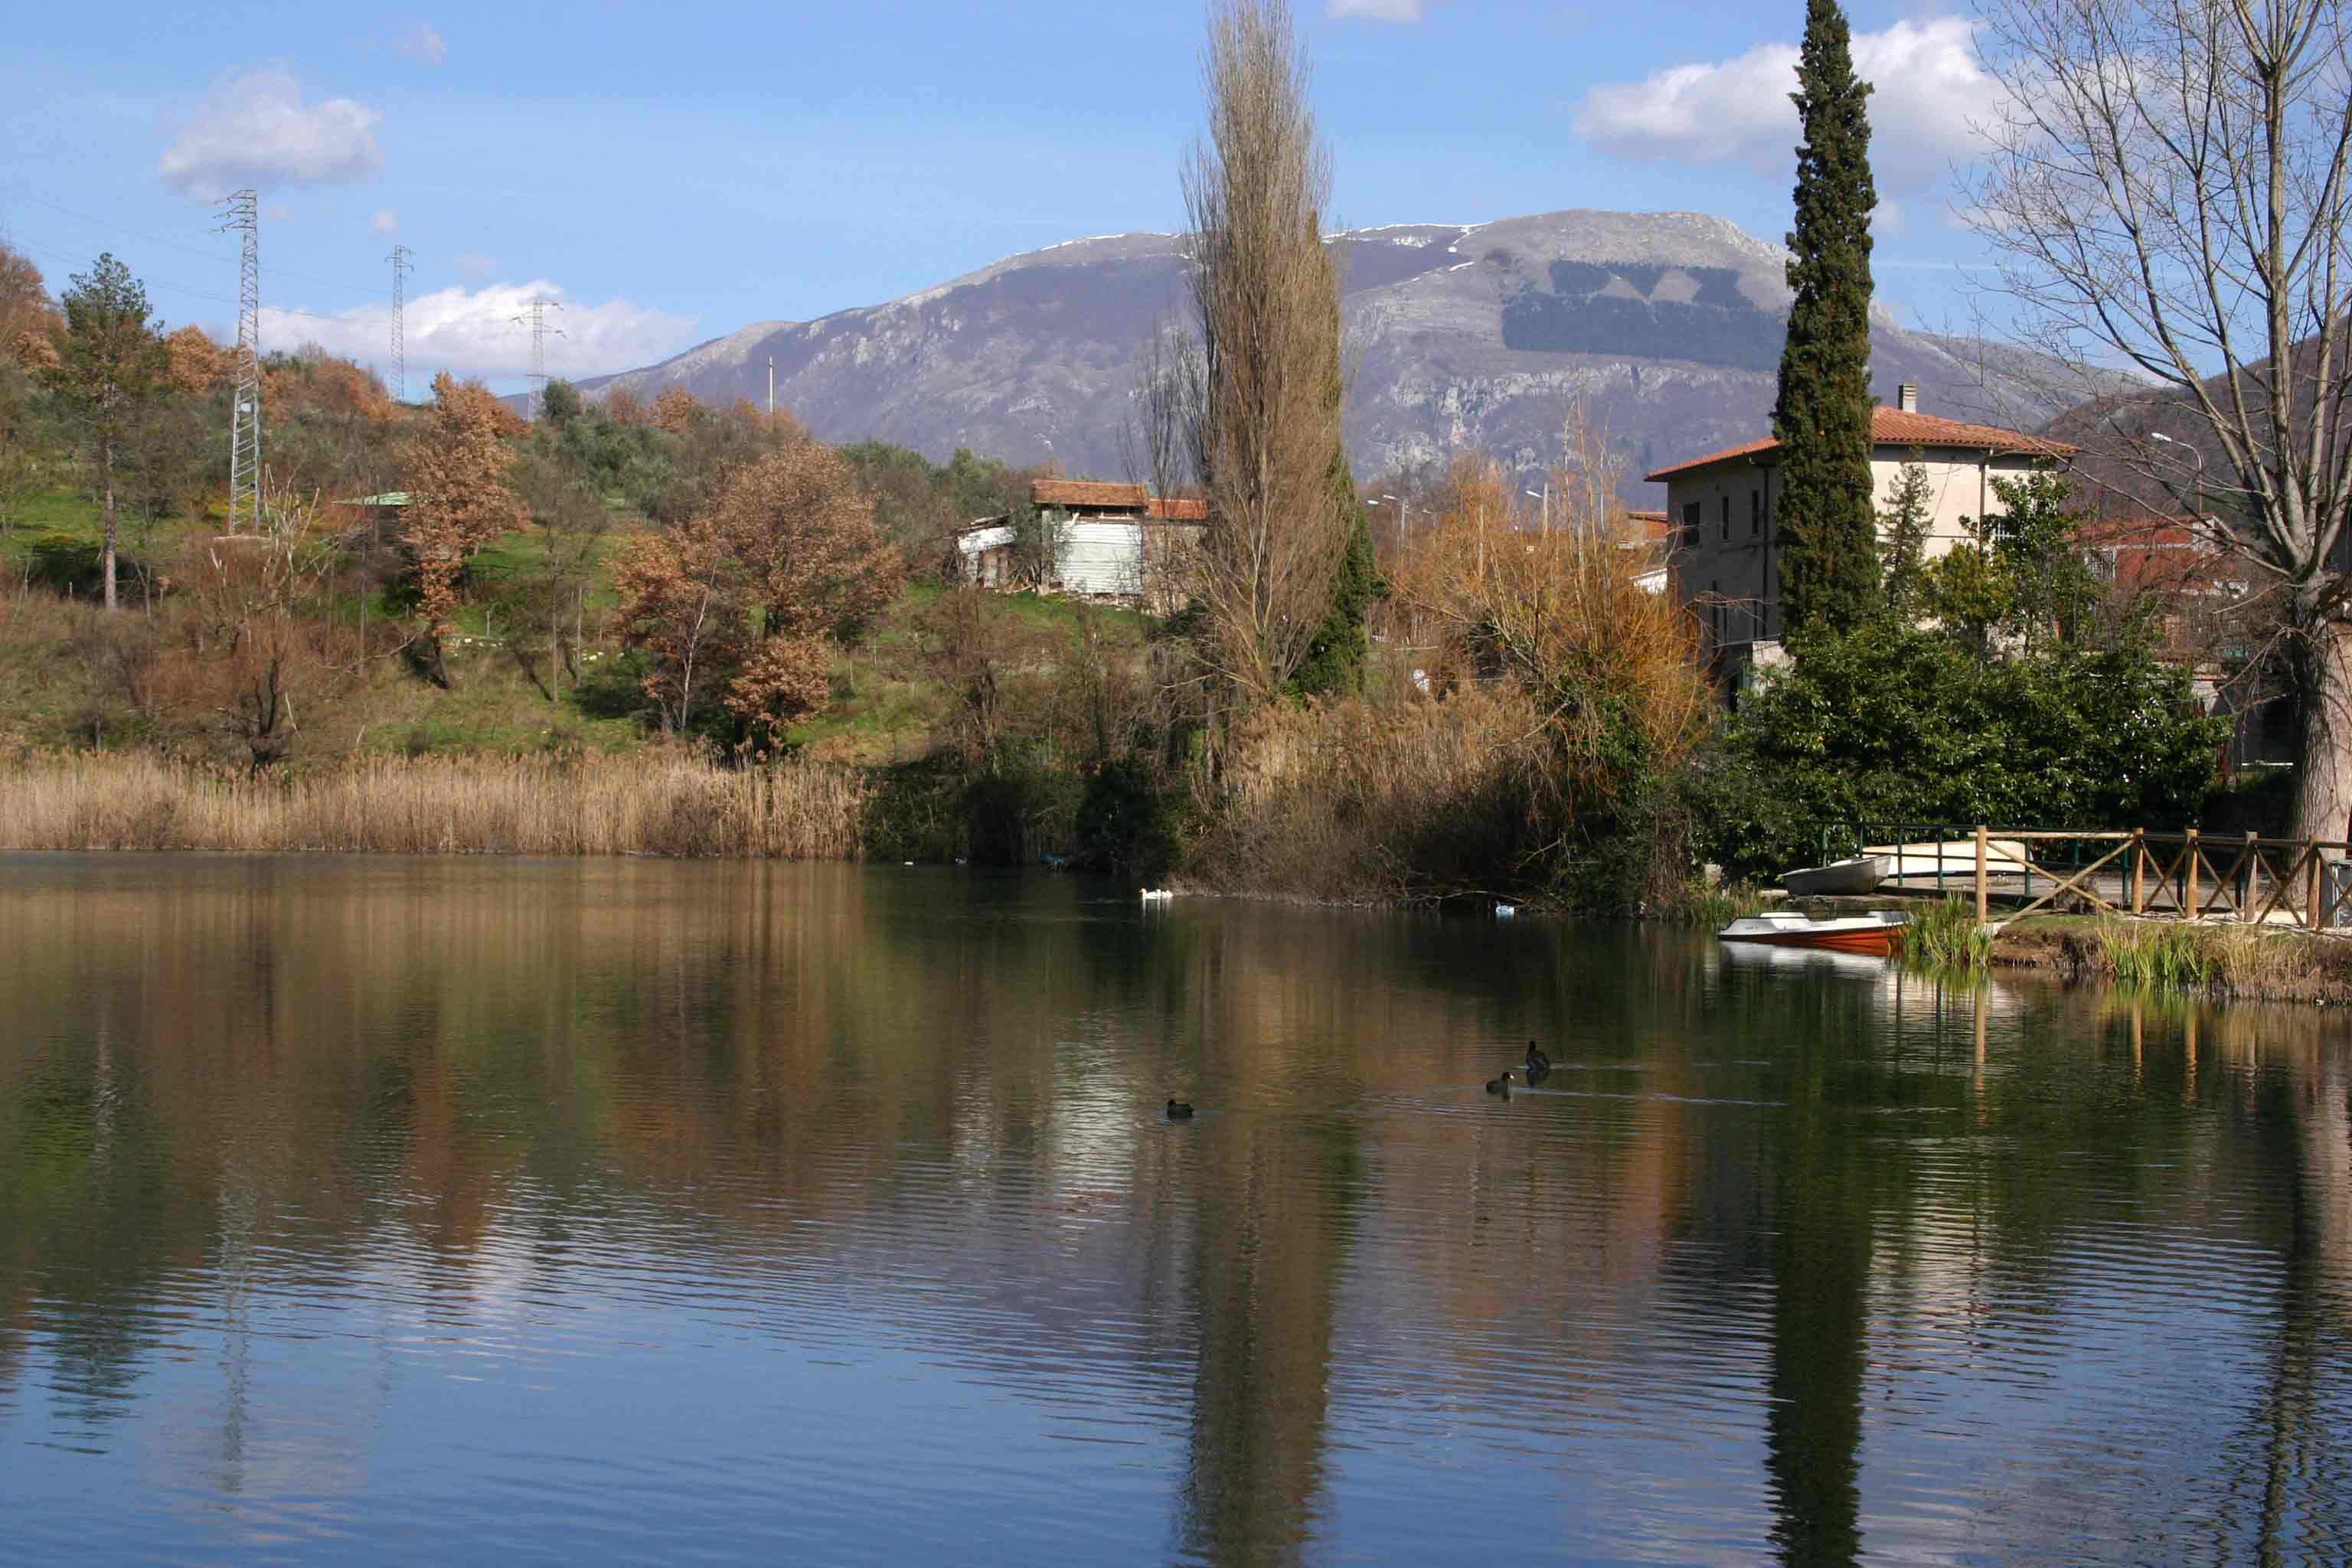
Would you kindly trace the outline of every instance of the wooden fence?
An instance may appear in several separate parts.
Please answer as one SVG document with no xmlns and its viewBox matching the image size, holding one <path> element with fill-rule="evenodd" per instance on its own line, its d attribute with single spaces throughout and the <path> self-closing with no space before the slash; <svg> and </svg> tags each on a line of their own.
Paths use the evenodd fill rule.
<svg viewBox="0 0 2352 1568">
<path fill-rule="evenodd" d="M 1981 825 L 1961 832 L 1921 825 L 1862 825 L 1853 830 L 1853 854 L 1891 848 L 1900 852 L 1895 872 L 1881 885 L 1903 890 L 1972 893 L 1979 922 L 1989 921 L 1997 900 L 2005 920 L 2048 909 L 2191 920 L 2224 919 L 2317 931 L 2352 927 L 2352 842 L 2202 834 L 2194 828 L 2177 833 L 1991 828 Z M 1932 862 L 1932 872 L 1908 869 Z"/>
</svg>

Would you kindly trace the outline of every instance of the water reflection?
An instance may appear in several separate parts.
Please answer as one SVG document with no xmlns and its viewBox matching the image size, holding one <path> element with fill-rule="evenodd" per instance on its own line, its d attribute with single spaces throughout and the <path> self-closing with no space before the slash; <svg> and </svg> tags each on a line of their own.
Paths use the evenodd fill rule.
<svg viewBox="0 0 2352 1568">
<path fill-rule="evenodd" d="M 26 1555 L 696 1554 L 777 1547 L 824 1562 L 1064 1554 L 1086 1559 L 1492 1561 L 1498 1556 L 2064 1561 L 2344 1557 L 2352 1189 L 2352 1083 L 2325 1015 L 2163 1008 L 2051 987 L 1946 989 L 1866 961 L 1752 963 L 1677 932 L 1460 922 L 1192 902 L 1143 914 L 1118 889 L 910 870 L 714 865 L 15 857 L 0 876 L 0 1434 Z M 1539 1090 L 1496 1103 L 1478 1088 L 1536 1034 L 1561 1064 Z M 1159 1120 L 1171 1092 L 1202 1106 L 1191 1125 Z"/>
</svg>

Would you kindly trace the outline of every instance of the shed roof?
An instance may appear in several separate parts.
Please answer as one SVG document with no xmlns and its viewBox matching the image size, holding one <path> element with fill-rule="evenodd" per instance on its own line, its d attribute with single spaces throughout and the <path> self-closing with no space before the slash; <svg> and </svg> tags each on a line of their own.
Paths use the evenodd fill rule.
<svg viewBox="0 0 2352 1568">
<path fill-rule="evenodd" d="M 1203 502 L 1192 499 L 1149 497 L 1143 485 L 1100 481 L 1038 479 L 1032 483 L 1032 501 L 1038 505 L 1122 510 L 1131 513 L 1145 512 L 1151 518 L 1165 521 L 1202 521 L 1206 515 Z"/>
</svg>

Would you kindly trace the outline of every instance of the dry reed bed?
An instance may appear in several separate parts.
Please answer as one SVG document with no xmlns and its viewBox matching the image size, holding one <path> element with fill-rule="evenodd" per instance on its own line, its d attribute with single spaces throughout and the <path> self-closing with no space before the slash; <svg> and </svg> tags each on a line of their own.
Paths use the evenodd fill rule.
<svg viewBox="0 0 2352 1568">
<path fill-rule="evenodd" d="M 1517 692 L 1471 690 L 1442 702 L 1410 702 L 1383 707 L 1357 700 L 1266 710 L 1241 725 L 1230 761 L 1221 811 L 1197 848 L 1191 872 L 1206 887 L 1346 902 L 1410 901 L 1524 881 L 1528 855 L 1553 831 L 1544 824 L 1539 711 Z"/>
<path fill-rule="evenodd" d="M 174 849 L 406 853 L 628 854 L 856 858 L 866 785 L 856 770 L 831 763 L 798 762 L 764 769 L 724 771 L 682 756 L 368 759 L 323 771 L 256 778 L 131 754 L 87 753 L 0 763 L 0 847 L 25 849 Z"/>
</svg>

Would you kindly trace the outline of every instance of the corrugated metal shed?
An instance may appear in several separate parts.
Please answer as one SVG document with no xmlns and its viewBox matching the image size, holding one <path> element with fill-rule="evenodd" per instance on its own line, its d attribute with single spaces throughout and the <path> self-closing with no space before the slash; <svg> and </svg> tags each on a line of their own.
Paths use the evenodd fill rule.
<svg viewBox="0 0 2352 1568">
<path fill-rule="evenodd" d="M 1142 524 L 1135 519 L 1074 520 L 1063 525 L 1055 574 L 1066 592 L 1089 596 L 1140 597 L 1144 590 Z"/>
</svg>

